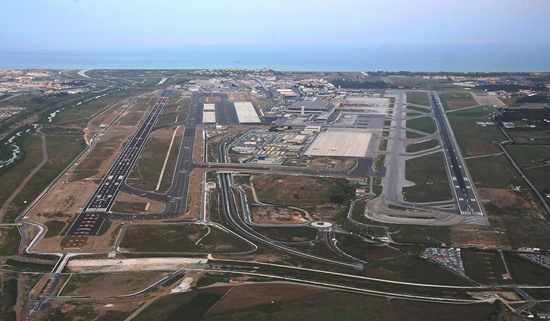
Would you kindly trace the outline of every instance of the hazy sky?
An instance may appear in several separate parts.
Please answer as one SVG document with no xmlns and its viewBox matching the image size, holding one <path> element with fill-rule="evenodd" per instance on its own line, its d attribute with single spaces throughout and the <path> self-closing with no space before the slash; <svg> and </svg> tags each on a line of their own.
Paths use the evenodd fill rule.
<svg viewBox="0 0 550 321">
<path fill-rule="evenodd" d="M 0 51 L 13 50 L 95 49 L 118 50 L 128 48 L 160 46 L 164 48 L 211 44 L 257 45 L 342 46 L 391 46 L 416 44 L 425 45 L 451 44 L 550 45 L 550 0 L 375 0 L 171 0 L 0 0 Z"/>
</svg>

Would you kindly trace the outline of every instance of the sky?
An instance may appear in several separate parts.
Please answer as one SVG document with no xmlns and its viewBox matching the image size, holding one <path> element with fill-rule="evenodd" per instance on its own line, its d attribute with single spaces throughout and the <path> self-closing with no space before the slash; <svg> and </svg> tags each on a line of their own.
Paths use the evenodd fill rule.
<svg viewBox="0 0 550 321">
<path fill-rule="evenodd" d="M 301 46 L 358 47 L 468 45 L 525 46 L 550 46 L 550 0 L 542 0 L 359 0 L 155 0 L 0 0 L 0 51 L 104 50 L 109 51 L 140 49 L 177 48 L 208 45 L 263 46 Z"/>
</svg>

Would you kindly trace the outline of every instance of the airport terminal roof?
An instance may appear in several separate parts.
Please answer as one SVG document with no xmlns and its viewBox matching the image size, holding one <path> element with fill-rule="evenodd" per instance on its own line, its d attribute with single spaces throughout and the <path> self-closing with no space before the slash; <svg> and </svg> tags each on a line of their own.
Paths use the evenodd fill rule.
<svg viewBox="0 0 550 321">
<path fill-rule="evenodd" d="M 304 108 L 304 113 L 324 113 L 328 111 L 335 106 L 326 99 L 305 99 L 307 100 L 300 101 L 293 104 L 287 108 L 287 112 L 294 113 L 301 113 L 302 105 Z"/>
</svg>

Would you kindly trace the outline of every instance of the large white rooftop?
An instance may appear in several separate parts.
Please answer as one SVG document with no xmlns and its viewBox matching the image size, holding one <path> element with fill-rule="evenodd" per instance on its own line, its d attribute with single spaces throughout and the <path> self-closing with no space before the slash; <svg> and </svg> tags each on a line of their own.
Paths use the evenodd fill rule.
<svg viewBox="0 0 550 321">
<path fill-rule="evenodd" d="M 258 116 L 254 107 L 251 102 L 234 102 L 235 109 L 238 117 L 239 123 L 259 123 L 261 122 Z"/>
<path fill-rule="evenodd" d="M 205 111 L 215 111 L 215 104 L 211 103 L 205 103 L 203 109 Z"/>
</svg>

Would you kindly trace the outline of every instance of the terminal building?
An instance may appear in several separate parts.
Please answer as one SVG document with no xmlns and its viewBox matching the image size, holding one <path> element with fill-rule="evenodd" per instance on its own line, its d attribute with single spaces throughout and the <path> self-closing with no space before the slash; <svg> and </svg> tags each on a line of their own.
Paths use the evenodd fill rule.
<svg viewBox="0 0 550 321">
<path fill-rule="evenodd" d="M 286 109 L 286 113 L 304 116 L 318 115 L 316 116 L 328 118 L 335 110 L 336 106 L 329 101 L 325 99 L 317 99 L 313 98 L 300 101 L 293 104 Z"/>
</svg>

